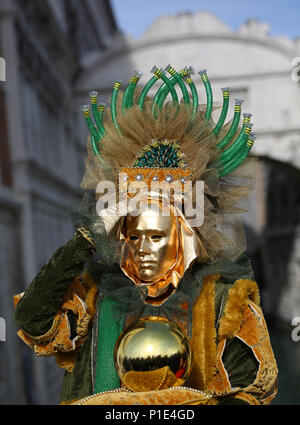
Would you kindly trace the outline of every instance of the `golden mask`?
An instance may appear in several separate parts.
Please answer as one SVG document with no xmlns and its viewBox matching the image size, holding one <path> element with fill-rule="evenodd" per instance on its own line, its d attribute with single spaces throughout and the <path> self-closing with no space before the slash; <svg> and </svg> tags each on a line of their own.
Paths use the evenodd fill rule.
<svg viewBox="0 0 300 425">
<path fill-rule="evenodd" d="M 176 225 L 175 221 L 169 216 L 164 216 L 157 215 L 155 211 L 148 209 L 136 217 L 128 215 L 127 222 L 127 238 L 128 256 L 134 275 L 140 280 L 146 283 L 154 282 L 163 277 L 174 267 L 177 261 L 178 247 L 178 239 Z"/>
<path fill-rule="evenodd" d="M 134 281 L 137 286 L 147 286 L 148 290 L 147 302 L 158 305 L 164 302 L 173 291 L 178 288 L 179 283 L 185 271 L 198 255 L 198 246 L 194 232 L 187 225 L 183 217 L 179 215 L 175 215 L 173 207 L 168 205 L 168 215 L 162 213 L 163 210 L 161 201 L 151 199 L 146 208 L 142 210 L 136 215 L 132 215 L 128 214 L 122 228 L 121 235 L 123 239 L 123 245 L 121 259 L 121 267 L 125 274 Z"/>
</svg>

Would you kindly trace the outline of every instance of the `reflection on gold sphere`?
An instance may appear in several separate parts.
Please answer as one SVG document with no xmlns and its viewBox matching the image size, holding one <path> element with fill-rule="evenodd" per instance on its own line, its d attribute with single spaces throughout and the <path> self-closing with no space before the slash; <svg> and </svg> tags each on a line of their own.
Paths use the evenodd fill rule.
<svg viewBox="0 0 300 425">
<path fill-rule="evenodd" d="M 114 360 L 116 369 L 124 385 L 132 391 L 148 391 L 164 389 L 184 384 L 188 377 L 191 369 L 192 355 L 187 336 L 178 325 L 164 318 L 158 317 L 146 317 L 132 324 L 123 331 L 117 341 L 114 353 Z"/>
</svg>

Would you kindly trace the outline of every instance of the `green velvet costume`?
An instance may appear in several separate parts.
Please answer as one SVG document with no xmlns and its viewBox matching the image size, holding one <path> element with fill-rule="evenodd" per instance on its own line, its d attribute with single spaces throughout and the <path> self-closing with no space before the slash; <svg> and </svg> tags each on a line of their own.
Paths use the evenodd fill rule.
<svg viewBox="0 0 300 425">
<path fill-rule="evenodd" d="M 112 277 L 113 282 L 121 282 L 121 289 L 127 287 L 131 290 L 137 291 L 132 282 L 123 273 L 117 264 L 109 270 L 92 261 L 93 252 L 91 245 L 87 240 L 80 236 L 71 238 L 68 243 L 61 247 L 41 270 L 32 282 L 18 303 L 14 316 L 17 325 L 32 338 L 47 334 L 52 325 L 54 316 L 61 307 L 64 296 L 76 276 L 80 274 L 86 266 L 91 277 L 97 282 L 100 276 L 104 286 Z M 99 292 L 97 296 L 97 313 L 94 320 L 90 325 L 88 334 L 82 345 L 76 349 L 77 353 L 76 359 L 72 372 L 66 371 L 61 394 L 61 402 L 67 402 L 75 399 L 79 399 L 94 393 L 95 389 L 105 391 L 116 387 L 115 380 L 116 370 L 106 368 L 103 382 L 94 382 L 97 368 L 97 346 L 98 334 L 102 332 L 98 327 L 97 319 L 103 302 L 109 291 L 102 291 L 98 281 Z M 237 263 L 229 262 L 212 266 L 195 264 L 190 271 L 186 272 L 178 292 L 198 286 L 198 291 L 194 291 L 197 296 L 201 290 L 203 277 L 213 272 L 224 271 L 224 278 L 218 279 L 215 285 L 215 325 L 217 330 L 224 312 L 229 291 L 233 286 L 234 274 L 240 278 L 251 278 L 252 274 L 247 258 L 242 256 Z M 250 347 L 238 338 L 230 338 L 227 342 L 222 358 L 225 368 L 228 373 L 231 386 L 245 388 L 253 383 L 258 371 L 259 363 Z M 243 404 L 247 402 L 227 395 L 219 397 L 219 404 Z M 68 316 L 72 334 L 76 335 L 76 318 L 73 313 L 69 311 Z M 276 392 L 276 383 L 272 382 L 272 393 Z M 122 303 L 119 298 L 121 311 L 128 301 Z M 188 297 L 191 305 L 194 301 L 193 295 Z M 108 351 L 106 356 L 111 357 L 113 353 Z M 112 320 L 111 326 L 115 326 L 116 321 Z M 170 309 L 172 309 L 172 295 L 170 301 Z M 110 379 L 114 385 L 110 386 Z"/>
</svg>

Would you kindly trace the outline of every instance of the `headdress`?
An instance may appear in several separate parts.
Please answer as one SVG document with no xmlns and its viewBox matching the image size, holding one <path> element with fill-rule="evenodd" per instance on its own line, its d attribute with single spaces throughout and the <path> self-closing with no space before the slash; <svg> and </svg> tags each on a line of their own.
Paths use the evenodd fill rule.
<svg viewBox="0 0 300 425">
<path fill-rule="evenodd" d="M 98 92 L 90 92 L 91 106 L 85 104 L 82 108 L 90 133 L 87 146 L 88 156 L 86 162 L 86 170 L 82 182 L 83 189 L 96 191 L 98 183 L 103 180 L 110 181 L 118 185 L 120 175 L 125 175 L 128 182 L 143 181 L 149 188 L 154 181 L 170 183 L 191 181 L 193 195 L 197 181 L 204 181 L 204 221 L 201 225 L 192 226 L 200 239 L 208 260 L 212 262 L 235 258 L 245 250 L 245 237 L 239 221 L 236 220 L 236 214 L 244 211 L 240 203 L 242 198 L 247 198 L 251 186 L 248 178 L 253 176 L 248 156 L 255 139 L 250 121 L 251 114 L 245 113 L 240 127 L 242 100 L 235 99 L 234 114 L 232 121 L 225 123 L 229 105 L 229 88 L 223 88 L 223 103 L 216 125 L 212 119 L 213 112 L 217 107 L 213 101 L 213 94 L 206 70 L 199 71 L 206 93 L 206 101 L 204 105 L 199 104 L 198 91 L 192 79 L 194 72 L 193 67 L 186 67 L 178 72 L 169 64 L 165 70 L 155 67 L 150 71 L 154 74 L 140 91 L 137 86 L 142 74 L 138 70 L 133 73 L 124 91 L 121 91 L 121 81 L 114 82 L 110 105 L 105 111 L 105 104 L 97 104 Z M 152 98 L 148 95 L 158 81 L 162 81 Z M 183 94 L 181 101 L 179 93 Z"/>
</svg>

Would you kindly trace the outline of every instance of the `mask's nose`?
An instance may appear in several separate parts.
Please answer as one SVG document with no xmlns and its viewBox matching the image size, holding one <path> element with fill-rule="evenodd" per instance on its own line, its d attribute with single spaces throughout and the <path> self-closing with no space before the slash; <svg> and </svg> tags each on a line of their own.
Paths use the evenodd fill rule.
<svg viewBox="0 0 300 425">
<path fill-rule="evenodd" d="M 138 254 L 141 256 L 148 254 L 152 253 L 151 252 L 150 242 L 145 235 L 142 235 L 138 243 Z"/>
</svg>

